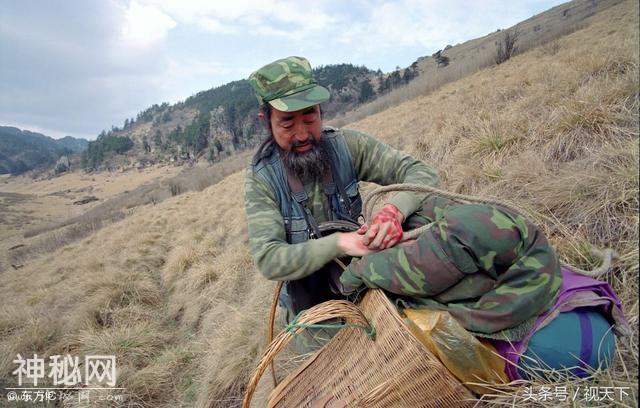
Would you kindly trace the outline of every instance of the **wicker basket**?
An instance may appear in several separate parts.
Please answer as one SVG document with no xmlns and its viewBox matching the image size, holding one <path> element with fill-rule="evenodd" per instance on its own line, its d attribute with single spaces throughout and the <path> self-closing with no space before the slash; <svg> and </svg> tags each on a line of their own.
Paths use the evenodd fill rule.
<svg viewBox="0 0 640 408">
<path fill-rule="evenodd" d="M 272 392 L 269 398 L 268 407 L 353 407 L 460 407 L 473 406 L 473 395 L 410 332 L 397 312 L 395 307 L 380 289 L 369 290 L 357 307 L 349 302 L 339 301 L 329 301 L 308 310 L 298 322 L 310 324 L 334 317 L 345 317 L 348 323 L 368 325 L 366 315 L 376 328 L 375 340 L 367 337 L 362 330 L 343 329 L 322 348 L 280 383 Z M 252 395 L 260 378 L 275 356 L 291 339 L 292 333 L 281 332 L 268 347 L 248 386 L 243 407 L 249 407 Z M 304 330 L 298 327 L 297 332 Z"/>
</svg>

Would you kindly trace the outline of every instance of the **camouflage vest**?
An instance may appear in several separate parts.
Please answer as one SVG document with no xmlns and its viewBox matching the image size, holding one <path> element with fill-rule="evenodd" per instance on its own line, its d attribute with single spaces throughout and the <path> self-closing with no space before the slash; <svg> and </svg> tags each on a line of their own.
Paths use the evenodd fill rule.
<svg viewBox="0 0 640 408">
<path fill-rule="evenodd" d="M 321 142 L 326 147 L 331 165 L 333 183 L 323 183 L 322 188 L 330 203 L 329 220 L 357 220 L 361 213 L 362 207 L 362 202 L 358 187 L 358 182 L 351 154 L 341 131 L 330 127 L 325 127 L 322 133 Z M 273 144 L 270 149 L 258 159 L 253 161 L 251 165 L 254 172 L 269 183 L 275 193 L 279 207 L 285 226 L 287 243 L 293 244 L 306 241 L 310 238 L 310 227 L 305 218 L 305 209 L 293 196 L 287 178 L 287 174 L 282 162 L 278 149 Z M 339 192 L 344 191 L 345 199 Z"/>
</svg>

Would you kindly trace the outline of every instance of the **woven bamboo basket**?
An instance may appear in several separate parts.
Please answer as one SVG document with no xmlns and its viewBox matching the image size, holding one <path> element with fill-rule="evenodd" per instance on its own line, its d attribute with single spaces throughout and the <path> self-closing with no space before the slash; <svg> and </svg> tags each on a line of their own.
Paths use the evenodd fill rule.
<svg viewBox="0 0 640 408">
<path fill-rule="evenodd" d="M 329 301 L 307 310 L 299 320 L 300 324 L 311 324 L 331 318 L 344 317 L 348 323 L 369 326 L 370 321 L 377 331 L 374 338 L 368 337 L 363 330 L 351 329 L 342 329 L 321 349 L 290 374 L 274 389 L 269 397 L 268 407 L 460 407 L 473 406 L 473 396 L 418 339 L 413 336 L 393 305 L 381 289 L 368 290 L 358 307 L 346 301 Z M 248 386 L 243 406 L 248 408 L 254 391 L 260 378 L 275 356 L 289 342 L 293 334 L 283 331 L 269 345 Z M 295 332 L 300 333 L 304 328 L 297 328 Z"/>
</svg>

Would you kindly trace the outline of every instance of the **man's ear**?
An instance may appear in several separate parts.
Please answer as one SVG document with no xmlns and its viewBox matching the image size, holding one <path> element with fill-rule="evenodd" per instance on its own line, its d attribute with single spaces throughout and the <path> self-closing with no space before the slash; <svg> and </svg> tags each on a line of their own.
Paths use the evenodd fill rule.
<svg viewBox="0 0 640 408">
<path fill-rule="evenodd" d="M 264 120 L 265 118 L 265 117 L 264 113 L 260 111 L 259 113 L 258 111 L 258 117 L 260 120 Z"/>
</svg>

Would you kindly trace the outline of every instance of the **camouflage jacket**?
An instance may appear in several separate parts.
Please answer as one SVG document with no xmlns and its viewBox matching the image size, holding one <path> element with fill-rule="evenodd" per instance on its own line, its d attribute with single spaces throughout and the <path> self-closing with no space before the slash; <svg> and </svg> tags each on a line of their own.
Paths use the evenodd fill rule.
<svg viewBox="0 0 640 408">
<path fill-rule="evenodd" d="M 267 182 L 256 174 L 251 167 L 246 171 L 245 184 L 245 204 L 250 245 L 258 269 L 269 280 L 295 280 L 308 276 L 319 269 L 332 259 L 344 255 L 337 245 L 337 236 L 333 235 L 317 239 L 294 244 L 289 244 L 286 240 L 284 221 L 274 192 Z M 401 183 L 410 183 L 436 185 L 437 177 L 435 170 L 423 163 L 363 133 L 352 130 L 344 129 L 342 133 L 349 149 L 358 181 L 373 182 L 382 185 Z M 304 188 L 309 197 L 309 208 L 318 223 L 327 221 L 329 208 L 328 200 L 322 189 L 322 181 L 317 180 L 303 180 Z M 401 192 L 387 200 L 407 216 L 419 209 L 425 194 Z M 335 131 L 331 128 L 324 128 L 323 133 Z"/>
</svg>

